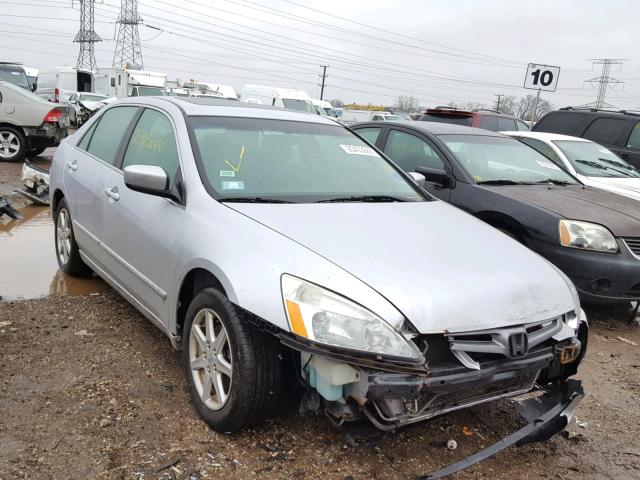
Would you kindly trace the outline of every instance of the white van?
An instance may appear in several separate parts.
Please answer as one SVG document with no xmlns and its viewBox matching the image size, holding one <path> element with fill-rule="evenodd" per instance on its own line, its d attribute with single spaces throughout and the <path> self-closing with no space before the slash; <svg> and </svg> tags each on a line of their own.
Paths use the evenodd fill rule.
<svg viewBox="0 0 640 480">
<path fill-rule="evenodd" d="M 324 116 L 329 116 L 334 118 L 337 117 L 332 106 L 328 101 L 312 98 L 311 100 L 316 108 L 318 114 Z"/>
<path fill-rule="evenodd" d="M 281 88 L 248 84 L 243 86 L 241 93 L 241 101 L 249 103 L 268 105 L 311 113 L 317 114 L 316 108 L 313 104 L 309 95 L 304 91 L 287 88 Z"/>
<path fill-rule="evenodd" d="M 348 125 L 357 123 L 377 121 L 393 121 L 402 120 L 401 118 L 389 112 L 384 111 L 362 110 L 350 110 L 346 109 L 342 111 L 341 122 Z"/>
<path fill-rule="evenodd" d="M 95 81 L 93 72 L 69 67 L 53 67 L 39 70 L 37 80 L 37 88 L 36 93 L 43 98 L 58 103 L 66 103 L 71 95 L 81 92 L 94 92 Z"/>
</svg>

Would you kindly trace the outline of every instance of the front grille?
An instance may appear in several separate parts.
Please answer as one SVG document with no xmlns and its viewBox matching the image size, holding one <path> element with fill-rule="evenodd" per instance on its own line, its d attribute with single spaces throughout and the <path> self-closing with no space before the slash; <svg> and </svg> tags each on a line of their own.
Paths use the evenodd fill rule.
<svg viewBox="0 0 640 480">
<path fill-rule="evenodd" d="M 455 409 L 514 392 L 527 389 L 532 381 L 530 378 L 523 376 L 517 376 L 511 378 L 503 379 L 492 383 L 473 386 L 460 391 L 455 391 L 443 393 L 431 392 L 426 392 L 417 399 L 417 412 L 427 411 L 435 413 L 447 410 Z"/>
<path fill-rule="evenodd" d="M 640 238 L 636 237 L 623 237 L 623 240 L 628 247 L 635 255 L 640 256 Z"/>
</svg>

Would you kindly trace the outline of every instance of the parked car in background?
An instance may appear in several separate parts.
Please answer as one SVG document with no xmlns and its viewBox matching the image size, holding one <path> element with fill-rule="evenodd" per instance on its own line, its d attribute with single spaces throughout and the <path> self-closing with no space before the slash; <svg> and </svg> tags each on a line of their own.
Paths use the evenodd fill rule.
<svg viewBox="0 0 640 480">
<path fill-rule="evenodd" d="M 39 70 L 37 80 L 37 87 L 36 94 L 51 102 L 68 104 L 69 100 L 71 96 L 80 92 L 93 92 L 95 87 L 94 73 L 88 70 L 78 69 L 70 67 L 56 67 L 52 68 L 46 68 Z"/>
<path fill-rule="evenodd" d="M 272 106 L 282 108 L 316 114 L 318 113 L 309 95 L 304 91 L 287 88 L 274 87 L 258 85 L 247 84 L 242 87 L 240 101 L 242 102 L 260 105 Z"/>
<path fill-rule="evenodd" d="M 529 126 L 523 121 L 512 116 L 488 110 L 466 111 L 448 107 L 437 107 L 432 109 L 428 109 L 418 120 L 421 121 L 453 124 L 479 128 L 495 131 L 516 130 L 521 131 L 526 131 L 530 130 Z"/>
<path fill-rule="evenodd" d="M 70 109 L 69 110 L 70 122 L 72 125 L 79 126 L 83 124 L 95 111 L 107 104 L 116 100 L 116 98 L 96 93 L 92 93 L 80 92 L 81 93 L 72 94 L 69 98 Z"/>
<path fill-rule="evenodd" d="M 640 200 L 640 171 L 620 158 L 608 149 L 589 140 L 565 135 L 541 132 L 502 132 L 517 139 L 533 148 L 580 180 L 584 184 Z"/>
<path fill-rule="evenodd" d="M 57 145 L 67 134 L 67 128 L 69 124 L 68 107 L 60 105 L 54 105 L 31 92 L 26 88 L 4 81 L 0 81 L 0 161 L 23 161 L 25 157 L 36 156 L 43 152 L 45 148 Z"/>
<path fill-rule="evenodd" d="M 353 126 L 354 131 L 382 150 L 405 171 L 421 173 L 425 178 L 424 186 L 432 194 L 476 216 L 527 246 L 557 266 L 573 281 L 583 301 L 589 303 L 623 303 L 640 300 L 640 218 L 637 200 L 585 185 L 535 150 L 514 139 L 495 132 L 450 124 L 426 122 L 394 123 L 382 125 L 370 123 Z"/>
<path fill-rule="evenodd" d="M 474 405 L 531 391 L 550 392 L 545 403 L 533 398 L 529 411 L 536 405 L 547 412 L 544 421 L 532 423 L 517 439 L 524 443 L 548 437 L 566 425 L 583 394 L 579 381 L 567 379 L 576 372 L 589 330 L 574 287 L 554 266 L 504 235 L 424 192 L 405 173 L 345 127 L 325 117 L 238 102 L 187 97 L 137 98 L 110 104 L 57 149 L 50 174 L 57 260 L 62 271 L 76 276 L 94 270 L 161 329 L 183 353 L 183 365 L 192 400 L 201 417 L 218 431 L 235 431 L 261 421 L 278 400 L 285 380 L 304 383 L 314 409 L 325 413 L 338 424 L 368 418 L 376 427 L 387 430 Z M 514 443 L 502 442 L 495 451 Z"/>
<path fill-rule="evenodd" d="M 621 158 L 640 169 L 640 113 L 625 111 L 614 112 L 602 110 L 567 107 L 556 111 L 549 112 L 538 121 L 532 131 L 555 133 L 585 138 L 608 148 Z"/>
<path fill-rule="evenodd" d="M 369 122 L 401 120 L 399 119 L 401 118 L 387 111 L 363 110 L 356 110 L 344 109 L 340 118 L 340 122 L 346 125 L 349 125 L 362 122 Z"/>
<path fill-rule="evenodd" d="M 0 81 L 4 81 L 18 86 L 26 90 L 31 91 L 31 83 L 30 83 L 25 70 L 21 64 L 10 62 L 0 62 Z"/>
</svg>

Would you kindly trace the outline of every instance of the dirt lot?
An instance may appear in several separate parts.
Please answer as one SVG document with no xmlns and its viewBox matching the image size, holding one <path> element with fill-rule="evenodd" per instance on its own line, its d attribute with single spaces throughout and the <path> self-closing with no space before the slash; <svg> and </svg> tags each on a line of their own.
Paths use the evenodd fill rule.
<svg viewBox="0 0 640 480">
<path fill-rule="evenodd" d="M 21 187 L 20 176 L 23 164 L 15 162 L 0 162 L 0 196 L 12 195 L 13 190 Z M 55 150 L 54 148 L 48 148 L 39 156 L 32 159 L 33 163 L 36 165 L 48 168 L 50 161 Z"/>
<path fill-rule="evenodd" d="M 326 418 L 299 415 L 294 405 L 281 411 L 259 429 L 232 435 L 213 433 L 197 416 L 190 403 L 177 352 L 173 351 L 167 339 L 119 296 L 96 279 L 92 285 L 75 286 L 49 268 L 50 264 L 41 259 L 16 273 L 6 257 L 0 265 L 0 280 L 25 279 L 43 270 L 44 284 L 30 286 L 36 294 L 52 296 L 34 300 L 17 301 L 6 295 L 0 303 L 0 480 L 9 479 L 246 479 L 411 479 L 461 459 L 517 429 L 517 417 L 506 401 L 469 409 L 388 435 L 374 447 L 347 447 L 342 432 L 331 426 Z M 558 435 L 547 443 L 511 449 L 454 477 L 458 479 L 640 479 L 640 400 L 640 328 L 626 324 L 627 309 L 612 307 L 587 310 L 592 323 L 589 351 L 580 373 L 588 394 L 565 435 Z M 45 213 L 26 207 L 23 222 L 0 224 L 0 245 L 5 253 L 18 244 L 19 252 L 31 249 L 30 258 L 49 258 L 49 242 L 29 239 L 50 222 Z M 0 164 L 0 194 L 16 187 L 20 166 Z M 457 440 L 457 450 L 445 449 L 449 438 Z M 71 294 L 101 292 L 74 298 Z M 0 283 L 7 290 L 12 281 Z"/>
</svg>

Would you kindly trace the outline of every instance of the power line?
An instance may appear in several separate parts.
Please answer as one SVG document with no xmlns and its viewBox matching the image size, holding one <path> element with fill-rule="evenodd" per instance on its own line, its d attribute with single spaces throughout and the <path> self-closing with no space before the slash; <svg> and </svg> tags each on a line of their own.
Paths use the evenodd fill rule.
<svg viewBox="0 0 640 480">
<path fill-rule="evenodd" d="M 593 59 L 591 60 L 594 65 L 602 65 L 601 76 L 587 80 L 586 83 L 589 83 L 598 89 L 595 102 L 584 105 L 584 107 L 595 107 L 596 109 L 609 108 L 618 108 L 613 105 L 606 103 L 605 100 L 606 93 L 609 85 L 619 85 L 625 83 L 615 78 L 610 77 L 610 73 L 611 65 L 624 63 L 626 59 L 603 58 L 601 59 Z"/>
<path fill-rule="evenodd" d="M 116 46 L 114 53 L 113 62 L 113 68 L 122 68 L 127 64 L 133 64 L 143 67 L 143 61 L 140 40 L 139 36 L 138 25 L 142 23 L 142 19 L 138 13 L 138 0 L 121 0 L 121 9 L 117 21 L 119 25 Z"/>
<path fill-rule="evenodd" d="M 79 0 L 80 4 L 80 29 L 72 42 L 79 43 L 80 49 L 76 65 L 78 69 L 96 70 L 96 62 L 94 48 L 95 43 L 102 41 L 101 37 L 95 32 L 94 25 L 95 18 L 94 0 Z"/>
</svg>

